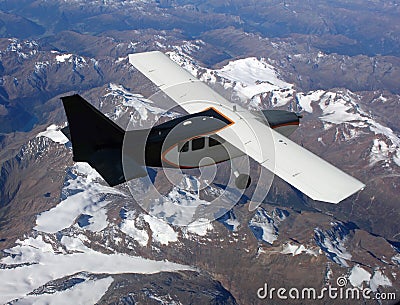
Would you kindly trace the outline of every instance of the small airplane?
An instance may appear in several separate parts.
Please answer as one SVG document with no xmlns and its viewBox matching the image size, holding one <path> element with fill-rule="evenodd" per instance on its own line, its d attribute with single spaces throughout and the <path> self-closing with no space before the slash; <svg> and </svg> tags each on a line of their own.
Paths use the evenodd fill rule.
<svg viewBox="0 0 400 305">
<path fill-rule="evenodd" d="M 132 130 L 125 131 L 80 96 L 76 94 L 62 98 L 69 125 L 61 130 L 71 140 L 73 151 L 73 160 L 87 162 L 101 175 L 111 187 L 147 175 L 146 167 L 197 168 L 225 161 L 242 156 L 247 155 L 312 199 L 332 203 L 338 203 L 366 186 L 362 183 L 287 138 L 299 125 L 300 116 L 293 112 L 278 110 L 264 110 L 259 113 L 253 113 L 236 104 L 230 102 L 181 67 L 160 51 L 129 54 L 129 62 L 161 90 L 167 96 L 185 110 L 188 114 L 154 126 L 148 129 Z M 237 173 L 235 184 L 240 189 L 246 189 L 251 183 L 250 175 Z"/>
</svg>

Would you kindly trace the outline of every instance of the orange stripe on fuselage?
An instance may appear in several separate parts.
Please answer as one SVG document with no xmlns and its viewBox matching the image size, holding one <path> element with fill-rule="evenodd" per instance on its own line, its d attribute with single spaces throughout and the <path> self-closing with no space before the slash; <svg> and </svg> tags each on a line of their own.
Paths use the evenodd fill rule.
<svg viewBox="0 0 400 305">
<path fill-rule="evenodd" d="M 285 123 L 277 125 L 273 127 L 270 128 L 274 129 L 279 128 L 279 127 L 290 126 L 299 126 L 299 122 L 287 122 L 289 123 Z"/>
<path fill-rule="evenodd" d="M 199 112 L 208 111 L 206 110 L 213 110 L 222 116 L 230 122 L 230 123 L 223 127 L 217 130 L 202 134 L 197 135 L 193 137 L 190 137 L 179 142 L 184 142 L 207 135 L 214 134 L 234 124 L 235 124 L 235 122 L 218 110 L 211 106 L 211 107 L 205 109 Z M 165 157 L 166 154 L 170 151 L 176 146 L 178 146 L 178 142 L 164 151 L 161 156 L 162 161 L 163 161 L 175 167 L 180 168 L 199 168 L 197 167 L 191 167 L 181 166 L 172 162 L 168 161 Z"/>
</svg>

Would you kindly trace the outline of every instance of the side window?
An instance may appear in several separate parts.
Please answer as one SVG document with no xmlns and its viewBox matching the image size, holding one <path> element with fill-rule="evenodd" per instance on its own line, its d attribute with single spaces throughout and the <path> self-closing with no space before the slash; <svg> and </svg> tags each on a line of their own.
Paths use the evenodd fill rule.
<svg viewBox="0 0 400 305">
<path fill-rule="evenodd" d="M 205 147 L 205 138 L 203 137 L 199 137 L 201 138 L 196 138 L 192 140 L 192 151 L 202 149 Z"/>
<path fill-rule="evenodd" d="M 189 141 L 187 142 L 181 147 L 180 152 L 185 152 L 189 151 Z"/>
<path fill-rule="evenodd" d="M 209 138 L 209 147 L 218 146 L 216 145 L 221 145 L 221 142 L 214 138 L 210 137 Z"/>
</svg>

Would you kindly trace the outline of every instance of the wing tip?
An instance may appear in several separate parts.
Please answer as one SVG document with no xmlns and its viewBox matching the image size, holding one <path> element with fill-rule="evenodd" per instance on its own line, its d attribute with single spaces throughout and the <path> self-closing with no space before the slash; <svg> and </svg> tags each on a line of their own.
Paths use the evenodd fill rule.
<svg viewBox="0 0 400 305">
<path fill-rule="evenodd" d="M 132 61 L 136 58 L 148 58 L 154 56 L 162 56 L 166 57 L 166 56 L 163 52 L 156 50 L 155 51 L 141 52 L 128 54 L 129 61 L 132 63 L 131 61 Z"/>
<path fill-rule="evenodd" d="M 339 193 L 339 192 L 334 194 L 331 196 L 319 196 L 321 195 L 313 196 L 305 194 L 308 196 L 313 200 L 318 201 L 334 204 L 338 204 L 344 200 L 365 189 L 366 185 L 358 180 L 356 181 L 360 184 L 359 185 L 346 192 Z"/>
</svg>

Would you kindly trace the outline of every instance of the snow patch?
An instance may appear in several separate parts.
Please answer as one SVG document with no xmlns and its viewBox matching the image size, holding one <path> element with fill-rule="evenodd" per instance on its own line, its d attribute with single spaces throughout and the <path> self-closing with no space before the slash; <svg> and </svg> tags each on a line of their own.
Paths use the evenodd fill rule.
<svg viewBox="0 0 400 305">
<path fill-rule="evenodd" d="M 79 235 L 74 237 L 68 236 L 62 236 L 60 242 L 63 246 L 64 245 L 67 251 L 84 252 L 90 250 L 84 243 L 83 241 L 89 242 L 88 238 L 84 235 L 83 234 L 79 234 Z"/>
<path fill-rule="evenodd" d="M 102 179 L 101 175 L 93 168 L 87 163 L 85 162 L 75 162 L 74 167 L 73 165 L 72 171 L 77 173 L 78 174 L 83 175 L 84 178 L 87 184 L 96 181 L 94 180 Z"/>
<path fill-rule="evenodd" d="M 237 231 L 238 227 L 240 226 L 240 222 L 236 219 L 228 219 L 227 221 L 226 219 L 226 224 L 232 227 L 232 231 Z"/>
<path fill-rule="evenodd" d="M 46 131 L 45 131 L 38 133 L 36 137 L 42 137 L 42 136 L 46 137 L 50 139 L 54 142 L 61 144 L 64 144 L 68 142 L 70 140 L 60 131 L 58 126 L 54 124 L 51 125 L 46 128 Z"/>
<path fill-rule="evenodd" d="M 341 124 L 346 122 L 357 121 L 363 120 L 363 118 L 356 110 L 352 101 L 350 97 L 346 95 L 339 95 L 334 92 L 326 92 L 322 97 L 319 105 L 324 114 L 319 118 L 323 121 L 326 121 L 330 123 L 337 124 Z"/>
<path fill-rule="evenodd" d="M 137 228 L 137 224 L 138 220 L 135 216 L 135 212 L 131 211 L 126 213 L 126 217 L 123 221 L 120 226 L 121 231 L 125 233 L 127 235 L 131 237 L 136 241 L 143 247 L 147 245 L 148 243 L 149 237 L 147 232 L 145 229 L 141 229 Z"/>
<path fill-rule="evenodd" d="M 233 89 L 236 95 L 231 98 L 238 98 L 244 102 L 250 99 L 250 107 L 257 109 L 264 107 L 261 105 L 262 97 L 265 97 L 266 93 L 271 92 L 273 96 L 272 98 L 277 102 L 274 106 L 284 105 L 293 99 L 293 85 L 286 82 L 280 79 L 276 69 L 263 58 L 260 59 L 252 57 L 231 61 L 221 69 L 213 70 L 201 67 L 189 56 L 180 49 L 176 51 L 166 53 L 170 58 L 181 66 L 194 76 L 205 82 L 210 84 L 221 83 L 225 89 Z"/>
<path fill-rule="evenodd" d="M 85 246 L 79 237 L 64 237 L 60 240 L 66 247 L 69 253 L 62 250 L 54 251 L 51 243 L 44 241 L 43 237 L 40 235 L 35 238 L 31 237 L 24 240 L 15 242 L 19 245 L 3 251 L 9 255 L 1 259 L 0 263 L 5 265 L 6 268 L 0 270 L 0 278 L 5 279 L 0 287 L 0 303 L 6 303 L 21 297 L 25 297 L 34 290 L 44 285 L 50 281 L 72 275 L 81 272 L 113 274 L 128 273 L 151 274 L 161 272 L 166 272 L 182 270 L 196 270 L 191 267 L 166 261 L 157 261 L 146 259 L 139 257 L 116 253 L 112 254 L 106 254 L 96 251 Z M 87 291 L 84 293 L 91 295 L 91 292 Z"/>
<path fill-rule="evenodd" d="M 374 271 L 373 275 L 358 265 L 355 265 L 351 270 L 348 278 L 352 286 L 360 289 L 364 288 L 363 283 L 369 286 L 372 291 L 375 292 L 377 291 L 379 286 L 384 287 L 391 287 L 392 283 L 389 278 L 384 275 L 378 268 Z"/>
<path fill-rule="evenodd" d="M 393 152 L 393 149 L 390 148 L 386 143 L 386 142 L 380 139 L 374 139 L 372 149 L 371 147 L 370 161 L 370 165 L 374 165 L 376 163 L 380 161 L 387 160 L 389 156 L 389 153 Z"/>
<path fill-rule="evenodd" d="M 314 239 L 316 243 L 320 248 L 326 255 L 326 256 L 339 265 L 343 267 L 348 267 L 347 260 L 351 260 L 351 255 L 345 247 L 345 243 L 347 239 L 347 235 L 351 232 L 342 224 L 338 222 L 334 222 L 336 223 L 332 223 L 332 228 L 326 231 L 324 231 L 318 228 L 314 229 Z"/>
<path fill-rule="evenodd" d="M 265 209 L 259 207 L 256 211 L 255 215 L 251 219 L 248 224 L 255 237 L 259 240 L 272 244 L 278 238 L 279 232 L 278 228 L 279 224 L 283 221 L 290 215 L 288 211 L 282 209 L 276 208 L 269 214 Z"/>
<path fill-rule="evenodd" d="M 344 134 L 346 140 L 356 137 L 361 133 L 359 129 L 367 128 L 377 135 L 383 135 L 388 139 L 386 141 L 375 139 L 373 145 L 370 156 L 372 165 L 381 160 L 388 160 L 391 158 L 400 167 L 400 138 L 391 128 L 384 126 L 372 118 L 370 114 L 362 110 L 357 101 L 360 98 L 348 90 L 347 91 L 327 92 L 321 96 L 319 105 L 324 114 L 319 118 L 325 123 L 329 123 L 325 127 L 328 129 L 335 125 L 344 124 L 347 135 Z M 381 149 L 378 148 L 380 144 Z"/>
<path fill-rule="evenodd" d="M 384 275 L 380 270 L 375 270 L 373 275 L 370 281 L 370 287 L 373 292 L 375 292 L 377 291 L 379 286 L 385 287 L 389 287 L 393 285 L 392 284 L 389 278 Z"/>
<path fill-rule="evenodd" d="M 178 226 L 187 226 L 198 220 L 196 212 L 210 205 L 211 203 L 200 198 L 201 183 L 196 177 L 189 175 L 183 175 L 183 177 L 178 173 L 177 179 L 181 179 L 180 181 L 176 180 L 178 185 L 173 187 L 170 191 L 163 193 L 163 196 L 159 196 L 159 192 L 149 195 L 149 189 L 148 182 L 138 179 L 129 183 L 130 189 L 134 197 L 138 200 L 145 200 L 150 203 L 147 208 L 150 214 L 171 224 Z M 203 190 L 212 194 L 213 192 L 218 193 L 213 187 L 208 186 Z M 171 171 L 171 175 L 175 174 Z M 148 199 L 152 196 L 151 200 Z"/>
<path fill-rule="evenodd" d="M 174 231 L 174 229 L 167 223 L 162 220 L 152 216 L 148 215 L 144 215 L 143 218 L 149 225 L 151 230 L 152 230 L 152 237 L 153 241 L 159 242 L 160 244 L 167 245 L 171 242 L 177 242 L 178 240 L 178 233 Z"/>
<path fill-rule="evenodd" d="M 56 55 L 56 61 L 59 63 L 63 63 L 68 60 L 72 57 L 72 54 L 64 54 L 60 55 Z"/>
<path fill-rule="evenodd" d="M 400 254 L 395 254 L 397 255 L 393 256 L 391 260 L 395 263 L 400 266 Z"/>
<path fill-rule="evenodd" d="M 249 222 L 249 226 L 256 238 L 271 244 L 278 238 L 278 229 L 273 220 L 263 208 L 258 208 L 254 216 Z"/>
<path fill-rule="evenodd" d="M 321 96 L 326 92 L 322 90 L 316 90 L 318 91 L 313 91 L 309 92 L 306 94 L 301 92 L 301 93 L 296 94 L 296 97 L 298 105 L 305 111 L 309 113 L 310 113 L 314 112 L 311 106 L 312 102 L 316 102 L 320 100 Z"/>
<path fill-rule="evenodd" d="M 15 52 L 20 58 L 25 59 L 29 58 L 37 54 L 38 52 L 38 44 L 36 41 L 32 40 L 21 40 L 14 38 L 10 38 L 9 40 L 8 38 L 9 44 L 6 49 L 7 52 Z"/>
<path fill-rule="evenodd" d="M 47 293 L 36 295 L 29 295 L 20 299 L 12 304 L 25 305 L 31 304 L 40 305 L 51 304 L 64 305 L 75 304 L 79 305 L 96 304 L 107 291 L 113 281 L 113 277 L 106 277 L 106 278 L 95 280 L 88 280 L 84 282 L 75 285 L 69 289 L 62 291 L 58 291 L 54 293 Z"/>
<path fill-rule="evenodd" d="M 201 218 L 191 223 L 186 227 L 186 231 L 200 236 L 205 236 L 208 232 L 213 230 L 213 226 L 209 220 Z"/>
<path fill-rule="evenodd" d="M 381 94 L 378 98 L 378 100 L 379 100 L 384 103 L 387 102 L 388 99 Z"/>
<path fill-rule="evenodd" d="M 47 61 L 43 61 L 45 62 L 36 62 L 35 65 L 35 70 L 34 68 L 35 73 L 39 73 L 47 67 L 50 63 Z"/>
<path fill-rule="evenodd" d="M 127 55 L 126 57 L 120 57 L 114 62 L 118 63 L 122 62 L 128 59 Z"/>
<path fill-rule="evenodd" d="M 121 85 L 110 83 L 108 88 L 109 92 L 103 96 L 106 97 L 111 96 L 115 98 L 118 98 L 122 105 L 123 106 L 133 108 L 137 111 L 142 121 L 146 121 L 150 114 L 157 116 L 175 117 L 176 114 L 165 110 L 158 107 L 154 105 L 153 101 L 145 98 L 141 95 L 132 93 Z M 121 109 L 116 109 L 115 114 L 118 119 L 125 111 Z"/>
<path fill-rule="evenodd" d="M 362 287 L 363 282 L 369 283 L 371 278 L 371 274 L 363 268 L 358 265 L 355 265 L 351 270 L 348 278 L 353 287 L 357 287 L 361 289 Z"/>
<path fill-rule="evenodd" d="M 270 65 L 263 59 L 258 59 L 254 57 L 250 57 L 229 62 L 226 66 L 219 70 L 215 70 L 215 73 L 229 80 L 235 84 L 232 86 L 246 98 L 249 99 L 256 95 L 266 92 L 283 89 L 291 89 L 293 85 L 285 82 L 278 78 L 278 74 L 274 67 Z"/>
<path fill-rule="evenodd" d="M 42 213 L 37 216 L 35 230 L 50 233 L 55 233 L 71 226 L 79 215 L 84 214 L 92 216 L 89 220 L 89 225 L 84 228 L 94 231 L 102 231 L 107 225 L 106 212 L 105 208 L 110 201 L 104 199 L 104 194 L 110 194 L 120 196 L 125 196 L 124 193 L 115 188 L 105 186 L 93 181 L 98 175 L 89 165 L 77 162 L 72 169 L 77 175 L 74 174 L 71 179 L 67 181 L 67 185 L 62 190 L 69 195 L 56 206 L 48 211 Z"/>
<path fill-rule="evenodd" d="M 316 256 L 318 255 L 316 251 L 307 248 L 303 245 L 293 245 L 289 243 L 286 243 L 283 247 L 282 251 L 279 253 L 286 254 L 291 254 L 294 256 L 304 253 L 310 255 Z"/>
<path fill-rule="evenodd" d="M 183 45 L 177 46 L 172 47 L 179 52 L 181 54 L 190 54 L 194 51 L 198 51 L 200 48 L 200 46 L 205 44 L 202 40 L 198 39 L 193 42 L 191 41 L 184 41 Z M 165 41 L 165 38 L 164 39 Z"/>
<path fill-rule="evenodd" d="M 237 231 L 239 226 L 240 226 L 240 222 L 237 219 L 235 214 L 233 210 L 232 209 L 228 211 L 223 215 L 216 220 L 220 222 L 231 231 L 235 232 Z"/>
</svg>

